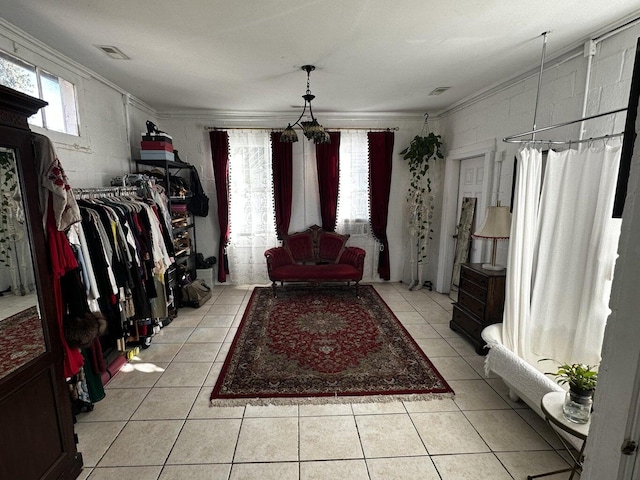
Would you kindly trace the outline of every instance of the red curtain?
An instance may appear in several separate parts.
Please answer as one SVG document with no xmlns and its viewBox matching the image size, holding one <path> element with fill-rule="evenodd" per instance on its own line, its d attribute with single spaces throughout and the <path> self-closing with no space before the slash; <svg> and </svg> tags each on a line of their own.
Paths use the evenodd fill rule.
<svg viewBox="0 0 640 480">
<path fill-rule="evenodd" d="M 316 144 L 316 157 L 320 199 L 320 205 L 323 231 L 335 231 L 338 195 L 339 175 L 339 160 L 340 132 L 329 132 L 330 139 L 330 143 L 322 144 Z"/>
<path fill-rule="evenodd" d="M 229 228 L 229 145 L 228 132 L 213 130 L 209 132 L 211 146 L 212 158 L 216 189 L 218 221 L 220 230 L 218 265 L 218 282 L 226 282 L 226 275 L 229 274 L 228 261 L 226 254 L 226 245 L 228 244 L 230 231 Z"/>
<path fill-rule="evenodd" d="M 394 141 L 394 132 L 368 132 L 370 178 L 369 179 L 370 201 L 370 213 L 372 230 L 375 237 L 382 243 L 383 249 L 380 253 L 379 259 L 378 272 L 381 278 L 385 280 L 390 280 L 389 246 L 386 232 L 392 168 L 392 157 Z"/>
<path fill-rule="evenodd" d="M 276 231 L 278 239 L 282 239 L 288 232 L 290 223 L 292 203 L 292 143 L 284 143 L 280 142 L 281 132 L 272 132 L 271 137 L 273 186 L 274 200 Z"/>
</svg>

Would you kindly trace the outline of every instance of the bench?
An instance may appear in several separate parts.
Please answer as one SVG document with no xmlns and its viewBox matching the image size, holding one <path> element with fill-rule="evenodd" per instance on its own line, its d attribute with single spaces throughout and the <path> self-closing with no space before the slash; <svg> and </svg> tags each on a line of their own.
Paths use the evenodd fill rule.
<svg viewBox="0 0 640 480">
<path fill-rule="evenodd" d="M 325 231 L 319 225 L 314 225 L 305 231 L 294 233 L 283 238 L 283 246 L 269 249 L 265 252 L 267 263 L 268 276 L 272 283 L 274 298 L 277 294 L 276 287 L 278 281 L 282 285 L 286 282 L 305 282 L 315 284 L 327 282 L 355 282 L 355 294 L 359 296 L 358 286 L 363 274 L 365 252 L 362 248 L 345 246 L 349 236 Z"/>
</svg>

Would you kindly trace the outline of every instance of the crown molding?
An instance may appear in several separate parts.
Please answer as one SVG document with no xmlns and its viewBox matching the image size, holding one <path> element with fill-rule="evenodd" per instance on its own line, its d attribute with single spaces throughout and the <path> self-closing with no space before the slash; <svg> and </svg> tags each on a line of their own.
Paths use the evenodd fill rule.
<svg viewBox="0 0 640 480">
<path fill-rule="evenodd" d="M 232 123 L 241 122 L 246 125 L 256 122 L 264 123 L 270 122 L 284 125 L 297 115 L 289 111 L 282 112 L 229 111 L 213 110 L 177 110 L 173 111 L 158 111 L 157 115 L 159 119 L 185 119 L 227 122 Z M 319 121 L 327 126 L 332 122 L 346 122 L 379 121 L 388 120 L 423 121 L 423 114 L 419 113 L 385 112 L 318 112 Z"/>
<path fill-rule="evenodd" d="M 85 66 L 58 51 L 10 23 L 0 17 L 0 34 L 16 44 L 36 55 L 40 56 L 66 70 L 85 79 L 94 79 L 113 89 L 119 93 L 128 97 L 131 103 L 149 112 L 156 112 L 153 108 L 141 100 L 134 97 L 129 93 L 114 83 Z"/>
</svg>

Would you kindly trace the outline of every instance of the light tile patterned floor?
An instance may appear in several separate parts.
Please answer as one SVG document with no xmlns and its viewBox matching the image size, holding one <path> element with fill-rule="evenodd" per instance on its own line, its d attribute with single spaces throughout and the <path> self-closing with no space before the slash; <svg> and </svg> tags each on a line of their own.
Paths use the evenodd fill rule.
<svg viewBox="0 0 640 480">
<path fill-rule="evenodd" d="M 106 399 L 96 404 L 93 412 L 80 415 L 76 427 L 85 464 L 81 479 L 95 480 L 129 478 L 140 480 L 313 480 L 337 479 L 358 480 L 481 480 L 524 479 L 528 476 L 568 466 L 558 452 L 561 446 L 546 424 L 524 404 L 512 402 L 501 379 L 484 377 L 483 360 L 468 343 L 448 328 L 452 305 L 448 297 L 427 290 L 409 291 L 401 284 L 383 283 L 374 286 L 456 392 L 456 399 L 368 404 L 268 406 L 210 408 L 207 402 L 251 293 L 252 287 L 215 286 L 213 299 L 199 309 L 181 309 L 178 317 L 155 337 L 150 347 L 124 367 L 106 387 Z M 566 479 L 566 475 L 555 475 L 548 480 Z"/>
</svg>

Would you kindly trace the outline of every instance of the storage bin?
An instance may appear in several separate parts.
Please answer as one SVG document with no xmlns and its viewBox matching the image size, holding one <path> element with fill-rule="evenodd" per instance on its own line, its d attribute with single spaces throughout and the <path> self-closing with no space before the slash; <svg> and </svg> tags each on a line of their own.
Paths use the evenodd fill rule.
<svg viewBox="0 0 640 480">
<path fill-rule="evenodd" d="M 206 269 L 196 269 L 196 274 L 197 278 L 202 280 L 209 286 L 213 286 L 214 284 L 214 279 L 213 268 L 210 268 Z"/>
</svg>

